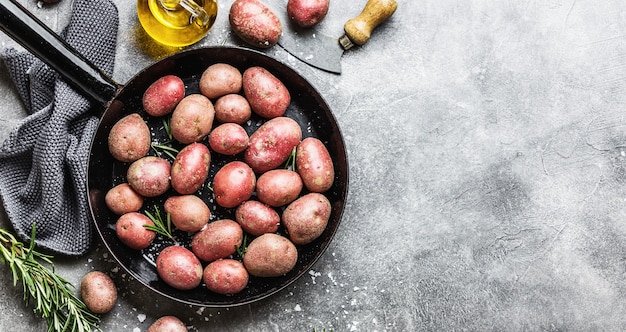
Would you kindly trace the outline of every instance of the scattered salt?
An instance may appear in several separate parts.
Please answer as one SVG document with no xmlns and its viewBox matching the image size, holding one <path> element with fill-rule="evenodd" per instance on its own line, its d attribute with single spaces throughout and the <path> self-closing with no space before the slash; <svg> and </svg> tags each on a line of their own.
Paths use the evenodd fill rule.
<svg viewBox="0 0 626 332">
<path fill-rule="evenodd" d="M 299 312 L 302 310 L 299 304 L 296 304 L 295 309 L 294 307 L 294 311 Z"/>
<path fill-rule="evenodd" d="M 146 318 L 146 315 L 144 314 L 138 314 L 137 317 L 139 321 L 140 322 L 144 322 Z"/>
<path fill-rule="evenodd" d="M 133 332 L 141 332 L 140 328 L 136 327 L 133 329 Z"/>
</svg>

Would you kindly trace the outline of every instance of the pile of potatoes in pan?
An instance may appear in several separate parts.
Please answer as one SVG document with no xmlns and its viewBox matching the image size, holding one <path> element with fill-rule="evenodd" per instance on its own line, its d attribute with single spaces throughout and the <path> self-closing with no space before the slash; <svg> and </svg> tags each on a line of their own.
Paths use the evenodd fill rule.
<svg viewBox="0 0 626 332">
<path fill-rule="evenodd" d="M 129 165 L 125 182 L 116 185 L 106 193 L 105 202 L 109 209 L 119 217 L 115 226 L 117 236 L 122 243 L 135 250 L 147 249 L 157 236 L 154 219 L 142 212 L 146 198 L 166 196 L 162 207 L 174 228 L 192 236 L 189 244 L 174 243 L 160 250 L 156 258 L 156 269 L 160 278 L 171 287 L 183 290 L 195 289 L 203 282 L 209 290 L 219 294 L 235 294 L 245 289 L 250 277 L 275 277 L 284 275 L 295 267 L 298 256 L 298 245 L 306 245 L 318 238 L 326 228 L 331 212 L 331 205 L 324 193 L 331 188 L 335 175 L 333 162 L 324 143 L 315 137 L 304 137 L 299 123 L 284 115 L 291 101 L 289 91 L 279 79 L 262 67 L 251 67 L 242 72 L 229 64 L 219 63 L 210 66 L 203 72 L 199 82 L 199 93 L 186 93 L 184 83 L 179 77 L 170 75 L 159 78 L 143 94 L 143 108 L 150 118 L 169 119 L 169 130 L 172 140 L 183 147 L 168 158 L 152 152 L 152 135 L 144 117 L 137 113 L 127 115 L 114 124 L 108 137 L 109 151 L 114 158 Z M 211 220 L 210 204 L 197 194 L 202 187 L 212 190 L 211 201 L 219 206 L 234 211 L 233 219 Z M 212 154 L 235 156 L 209 178 Z M 242 125 L 249 121 L 253 113 L 265 121 L 249 136 Z"/>
</svg>

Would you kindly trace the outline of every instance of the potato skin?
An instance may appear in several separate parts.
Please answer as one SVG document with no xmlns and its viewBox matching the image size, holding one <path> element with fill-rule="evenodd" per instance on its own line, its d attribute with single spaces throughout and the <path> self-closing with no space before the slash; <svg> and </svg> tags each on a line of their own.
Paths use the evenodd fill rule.
<svg viewBox="0 0 626 332">
<path fill-rule="evenodd" d="M 331 213 L 331 205 L 329 201 L 323 194 L 315 193 L 309 193 L 299 198 L 286 207 L 282 215 L 282 222 L 286 229 L 290 239 L 295 244 L 303 245 L 310 243 L 316 239 L 322 234 L 326 227 Z"/>
<path fill-rule="evenodd" d="M 249 199 L 254 191 L 256 184 L 256 177 L 252 169 L 246 163 L 239 161 L 232 161 L 217 171 L 213 179 L 213 191 L 216 202 L 221 206 L 227 208 L 234 208 L 244 201 Z"/>
<path fill-rule="evenodd" d="M 147 88 L 143 95 L 142 100 L 143 108 L 149 115 L 157 117 L 166 115 L 172 112 L 176 106 L 185 96 L 185 85 L 180 77 L 173 75 L 167 75 L 158 79 Z"/>
<path fill-rule="evenodd" d="M 170 214 L 172 224 L 179 230 L 187 232 L 196 232 L 201 229 L 209 222 L 211 215 L 210 209 L 202 199 L 194 195 L 184 195 L 180 196 L 172 196 L 166 199 L 164 206 L 165 211 Z"/>
<path fill-rule="evenodd" d="M 305 187 L 312 192 L 323 193 L 332 187 L 334 180 L 335 174 L 333 162 L 329 153 L 326 147 L 321 140 L 313 137 L 309 137 L 302 140 L 297 147 L 296 152 L 296 169 L 301 177 Z"/>
<path fill-rule="evenodd" d="M 184 323 L 181 320 L 174 316 L 163 316 L 158 319 L 148 328 L 147 332 L 187 332 L 188 330 Z"/>
<path fill-rule="evenodd" d="M 287 4 L 287 12 L 289 17 L 293 22 L 302 27 L 307 28 L 314 26 L 324 19 L 328 11 L 329 5 L 329 0 L 289 0 Z"/>
<path fill-rule="evenodd" d="M 241 245 L 243 241 L 243 231 L 240 225 L 234 221 L 229 219 L 221 219 L 210 223 L 192 238 L 191 247 L 194 254 L 201 260 L 207 262 L 211 262 L 219 259 L 226 258 L 236 252 L 236 247 Z"/>
<path fill-rule="evenodd" d="M 252 200 L 248 200 L 238 206 L 235 212 L 235 219 L 241 226 L 244 231 L 254 236 L 258 236 L 267 233 L 274 233 L 278 230 L 280 223 L 280 215 L 271 207 L 261 202 Z"/>
<path fill-rule="evenodd" d="M 181 290 L 189 290 L 197 287 L 202 282 L 203 269 L 201 264 L 197 257 L 189 250 L 181 246 L 173 245 L 162 250 L 157 257 L 156 262 L 156 266 L 157 272 L 163 281 L 172 287 Z"/>
<path fill-rule="evenodd" d="M 250 137 L 250 144 L 244 153 L 244 161 L 257 173 L 262 173 L 276 168 L 286 161 L 294 148 L 298 145 L 302 137 L 302 130 L 296 121 L 287 117 L 278 117 L 267 121 L 256 130 Z"/>
<path fill-rule="evenodd" d="M 261 277 L 276 277 L 284 275 L 293 269 L 297 261 L 298 253 L 294 244 L 288 239 L 280 235 L 272 233 L 268 233 L 260 236 L 251 241 L 247 248 L 243 261 L 244 265 L 250 275 Z"/>
<path fill-rule="evenodd" d="M 153 156 L 146 156 L 132 163 L 127 170 L 127 181 L 132 188 L 139 194 L 145 197 L 155 197 L 165 193 L 170 187 L 170 179 L 171 165 L 167 160 Z"/>
<path fill-rule="evenodd" d="M 114 308 L 117 298 L 117 289 L 112 279 L 104 273 L 99 271 L 91 271 L 82 277 L 80 287 L 80 292 L 82 300 L 90 311 L 97 314 L 104 314 L 110 311 Z"/>
<path fill-rule="evenodd" d="M 285 169 L 275 169 L 268 171 L 259 176 L 256 187 L 258 200 L 272 207 L 277 207 L 289 204 L 297 198 L 302 190 L 303 186 L 303 183 L 298 173 L 294 171 Z"/>
<path fill-rule="evenodd" d="M 236 123 L 241 125 L 250 119 L 252 113 L 250 105 L 246 98 L 238 94 L 227 94 L 217 99 L 214 106 L 215 112 L 215 118 L 222 123 Z"/>
<path fill-rule="evenodd" d="M 245 70 L 243 74 L 243 92 L 249 103 L 253 112 L 264 118 L 273 118 L 283 116 L 287 109 L 291 101 L 291 97 L 289 92 L 285 85 L 276 77 L 263 67 L 254 66 Z"/>
<path fill-rule="evenodd" d="M 214 152 L 226 155 L 235 155 L 244 151 L 249 146 L 249 136 L 243 127 L 235 123 L 224 123 L 213 129 L 209 135 L 209 145 Z"/>
<path fill-rule="evenodd" d="M 212 127 L 215 114 L 214 108 L 210 100 L 205 96 L 201 94 L 191 94 L 182 99 L 173 111 L 170 126 L 172 135 L 179 143 L 188 144 L 200 141 L 208 135 Z"/>
<path fill-rule="evenodd" d="M 235 0 L 231 6 L 229 13 L 229 21 L 231 28 L 235 33 L 239 37 L 245 42 L 255 47 L 262 48 L 269 48 L 277 43 L 282 33 L 282 26 L 280 21 L 273 11 L 260 1 L 256 0 Z"/>
<path fill-rule="evenodd" d="M 211 157 L 209 149 L 203 143 L 191 143 L 179 151 L 172 165 L 170 173 L 171 177 L 171 186 L 178 193 L 183 195 L 192 194 L 199 190 L 205 182 L 208 176 Z"/>
<path fill-rule="evenodd" d="M 118 120 L 112 127 L 108 137 L 108 145 L 111 155 L 117 160 L 124 162 L 133 162 L 145 156 L 149 152 L 151 141 L 151 136 L 149 128 L 141 116 L 136 113 L 132 113 Z"/>
<path fill-rule="evenodd" d="M 204 268 L 203 280 L 210 291 L 220 294 L 227 295 L 235 294 L 240 292 L 247 286 L 249 279 L 248 273 L 243 264 L 239 261 L 232 259 L 221 259 L 210 263 Z"/>
<path fill-rule="evenodd" d="M 127 183 L 122 183 L 110 189 L 105 196 L 105 203 L 112 212 L 118 215 L 122 215 L 129 212 L 135 212 L 142 208 L 144 197 L 140 195 Z"/>
<path fill-rule="evenodd" d="M 144 225 L 154 226 L 154 223 L 146 216 L 137 212 L 130 212 L 119 217 L 116 223 L 116 234 L 120 241 L 131 249 L 140 250 L 148 247 L 152 242 L 156 236 L 156 233 L 145 228 Z"/>
<path fill-rule="evenodd" d="M 235 67 L 225 63 L 217 63 L 209 66 L 203 73 L 199 82 L 199 88 L 202 94 L 211 99 L 214 99 L 222 96 L 228 94 L 236 93 L 240 91 L 242 87 L 242 73 Z"/>
</svg>

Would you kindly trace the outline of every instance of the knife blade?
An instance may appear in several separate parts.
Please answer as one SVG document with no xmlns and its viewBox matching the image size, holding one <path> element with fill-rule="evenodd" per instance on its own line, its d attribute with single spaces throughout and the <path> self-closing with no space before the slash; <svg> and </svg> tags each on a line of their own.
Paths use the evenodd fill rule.
<svg viewBox="0 0 626 332">
<path fill-rule="evenodd" d="M 362 46 L 369 40 L 374 29 L 393 15 L 397 8 L 397 2 L 393 0 L 368 0 L 363 9 L 359 15 L 346 21 L 344 25 L 344 32 L 341 37 L 336 38 L 322 34 L 311 28 L 300 28 L 289 19 L 284 1 L 271 0 L 276 14 L 282 22 L 283 32 L 278 42 L 281 47 L 298 59 L 316 68 L 337 74 L 341 74 L 341 58 L 344 52 L 355 45 Z"/>
</svg>

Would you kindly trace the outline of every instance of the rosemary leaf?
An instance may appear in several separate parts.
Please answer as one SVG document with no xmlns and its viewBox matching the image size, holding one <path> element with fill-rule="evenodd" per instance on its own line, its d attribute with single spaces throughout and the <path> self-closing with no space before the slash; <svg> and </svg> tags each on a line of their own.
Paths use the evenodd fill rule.
<svg viewBox="0 0 626 332">
<path fill-rule="evenodd" d="M 85 332 L 96 330 L 100 331 L 98 326 L 99 317 L 89 311 L 85 304 L 74 295 L 74 288 L 69 282 L 54 272 L 53 257 L 36 251 L 35 246 L 35 224 L 32 225 L 31 240 L 28 247 L 18 240 L 8 231 L 0 228 L 0 262 L 8 266 L 12 272 L 14 287 L 18 281 L 22 282 L 24 294 L 24 300 L 27 305 L 31 299 L 35 314 L 45 319 L 48 326 L 48 331 Z"/>
</svg>

